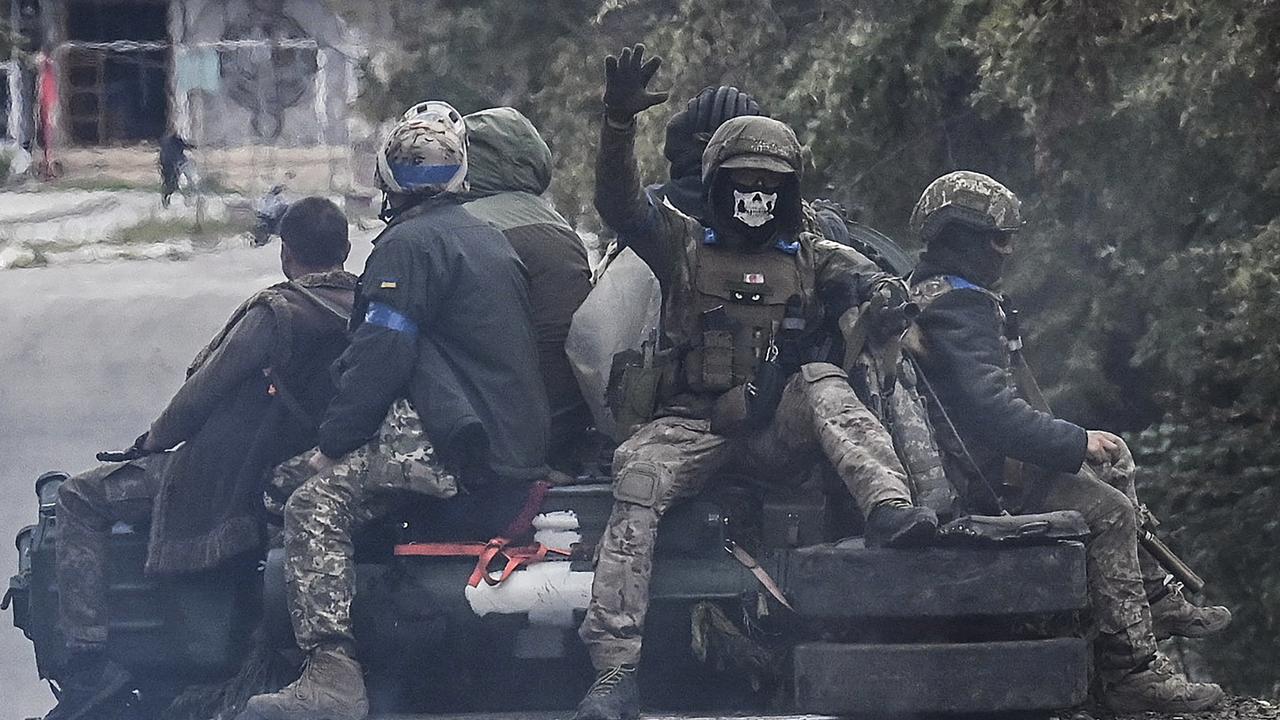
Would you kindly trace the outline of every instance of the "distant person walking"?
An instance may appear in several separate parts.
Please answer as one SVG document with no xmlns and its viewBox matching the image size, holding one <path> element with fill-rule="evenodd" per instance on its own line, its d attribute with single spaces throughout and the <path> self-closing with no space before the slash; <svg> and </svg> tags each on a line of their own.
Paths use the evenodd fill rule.
<svg viewBox="0 0 1280 720">
<path fill-rule="evenodd" d="M 196 147 L 176 133 L 168 132 L 160 139 L 158 163 L 162 182 L 162 206 L 168 209 L 171 195 L 180 190 L 180 178 L 185 175 L 190 186 L 196 186 L 197 177 L 193 163 L 186 155 L 186 151 Z"/>
</svg>

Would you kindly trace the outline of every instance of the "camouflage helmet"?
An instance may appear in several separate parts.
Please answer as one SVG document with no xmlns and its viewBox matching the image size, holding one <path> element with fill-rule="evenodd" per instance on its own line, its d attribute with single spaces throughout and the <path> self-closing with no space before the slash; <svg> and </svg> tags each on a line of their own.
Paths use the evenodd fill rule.
<svg viewBox="0 0 1280 720">
<path fill-rule="evenodd" d="M 926 188 L 915 206 L 910 219 L 910 229 L 926 243 L 935 238 L 948 222 L 956 222 L 979 230 L 1010 231 L 1019 229 L 1023 224 L 1019 201 L 1015 194 L 1000 183 L 987 175 L 970 171 L 954 171 L 936 179 Z"/>
<path fill-rule="evenodd" d="M 377 154 L 375 174 L 378 186 L 386 192 L 402 194 L 433 194 L 445 192 L 457 193 L 466 190 L 467 161 L 466 128 L 461 115 L 451 105 L 438 101 L 430 101 L 412 106 L 388 132 Z"/>
</svg>

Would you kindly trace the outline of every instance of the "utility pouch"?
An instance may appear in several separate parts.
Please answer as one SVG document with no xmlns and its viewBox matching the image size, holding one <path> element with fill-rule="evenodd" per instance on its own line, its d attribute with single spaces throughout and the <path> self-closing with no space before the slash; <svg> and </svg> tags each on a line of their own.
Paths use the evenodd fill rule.
<svg viewBox="0 0 1280 720">
<path fill-rule="evenodd" d="M 734 333 L 724 307 L 719 306 L 702 313 L 701 380 L 701 384 L 706 391 L 717 392 L 727 390 L 734 385 Z"/>
<path fill-rule="evenodd" d="M 657 403 L 659 388 L 662 383 L 665 363 L 659 361 L 661 357 L 647 347 L 641 350 L 626 350 L 615 354 L 611 368 L 607 396 L 607 400 L 615 422 L 615 441 L 622 442 L 640 427 L 653 419 Z"/>
</svg>

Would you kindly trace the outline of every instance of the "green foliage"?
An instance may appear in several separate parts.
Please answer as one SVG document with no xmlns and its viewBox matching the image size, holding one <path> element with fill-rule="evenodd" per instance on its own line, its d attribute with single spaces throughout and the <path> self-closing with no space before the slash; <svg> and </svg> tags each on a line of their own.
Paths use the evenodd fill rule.
<svg viewBox="0 0 1280 720">
<path fill-rule="evenodd" d="M 665 120 L 705 84 L 732 83 L 755 94 L 766 111 L 790 123 L 813 153 L 806 192 L 864 208 L 866 220 L 911 246 L 905 221 L 919 192 L 934 177 L 958 167 L 991 173 L 1022 195 L 1030 220 L 1006 287 L 1023 307 L 1033 361 L 1058 412 L 1085 424 L 1129 431 L 1154 428 L 1141 438 L 1160 480 L 1150 484 L 1152 502 L 1181 530 L 1176 540 L 1204 565 L 1218 596 L 1234 605 L 1250 628 L 1204 648 L 1236 690 L 1276 693 L 1279 567 L 1274 559 L 1277 409 L 1280 405 L 1280 126 L 1275 121 L 1280 91 L 1280 4 L 1272 0 L 1119 0 L 1111 4 L 1074 0 L 870 0 L 572 0 L 568 2 L 402 2 L 392 3 L 397 43 L 404 48 L 364 101 L 373 118 L 389 118 L 412 101 L 444 96 L 465 111 L 499 103 L 519 106 L 540 126 L 557 155 L 555 197 L 562 210 L 588 227 L 598 222 L 589 208 L 604 54 L 642 40 L 667 60 L 656 84 L 672 88 L 672 100 L 641 118 L 639 147 L 644 175 L 657 181 L 666 174 L 659 150 Z"/>
</svg>

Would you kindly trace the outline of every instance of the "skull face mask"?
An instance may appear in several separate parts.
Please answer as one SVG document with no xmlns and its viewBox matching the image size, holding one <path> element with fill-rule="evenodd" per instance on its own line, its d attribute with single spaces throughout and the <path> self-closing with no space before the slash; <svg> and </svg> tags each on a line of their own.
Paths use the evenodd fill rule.
<svg viewBox="0 0 1280 720">
<path fill-rule="evenodd" d="M 758 228 L 774 219 L 773 213 L 777 200 L 777 192 L 769 193 L 758 191 L 743 192 L 734 187 L 733 191 L 734 201 L 733 217 L 747 226 L 753 228 Z"/>
</svg>

